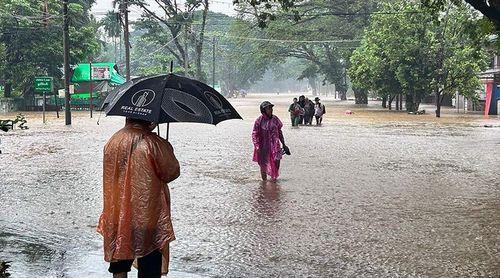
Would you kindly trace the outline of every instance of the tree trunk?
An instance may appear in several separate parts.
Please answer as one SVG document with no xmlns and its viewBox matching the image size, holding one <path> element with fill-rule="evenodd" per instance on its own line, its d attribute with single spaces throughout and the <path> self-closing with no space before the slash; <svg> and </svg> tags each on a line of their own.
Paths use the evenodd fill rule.
<svg viewBox="0 0 500 278">
<path fill-rule="evenodd" d="M 202 24 L 200 34 L 198 40 L 196 44 L 196 76 L 198 80 L 205 81 L 204 79 L 202 67 L 202 58 L 203 46 L 205 30 L 206 26 L 207 16 L 209 8 L 209 2 L 210 1 L 206 0 L 202 3 L 204 3 L 204 7 L 202 17 Z"/>
<path fill-rule="evenodd" d="M 347 100 L 347 92 L 345 91 L 339 91 L 339 96 L 341 100 Z"/>
<path fill-rule="evenodd" d="M 355 104 L 368 104 L 367 94 L 367 90 L 361 89 L 356 89 L 354 90 L 355 98 Z"/>
<path fill-rule="evenodd" d="M 399 96 L 399 102 L 400 110 L 403 110 L 403 94 L 400 93 Z"/>
<path fill-rule="evenodd" d="M 418 103 L 417 98 L 416 94 L 417 95 L 415 91 L 413 91 L 412 94 L 413 109 L 412 112 L 416 112 L 418 111 L 419 101 Z"/>
<path fill-rule="evenodd" d="M 196 66 L 196 79 L 201 81 L 205 81 L 203 76 L 202 67 L 202 45 L 197 45 L 196 48 L 196 62 L 195 60 Z"/>
<path fill-rule="evenodd" d="M 394 95 L 389 95 L 388 104 L 389 111 L 390 110 L 392 110 L 392 103 L 395 97 Z"/>
<path fill-rule="evenodd" d="M 311 87 L 313 95 L 313 96 L 317 96 L 318 94 L 317 86 L 317 82 L 316 77 L 312 76 L 310 77 L 308 77 L 308 82 Z"/>
<path fill-rule="evenodd" d="M 414 110 L 414 106 L 412 100 L 412 98 L 407 95 L 405 103 L 406 103 L 406 111 L 409 112 L 413 112 Z"/>
<path fill-rule="evenodd" d="M 383 96 L 382 99 L 382 108 L 385 108 L 383 109 L 387 108 L 387 96 Z"/>
<path fill-rule="evenodd" d="M 10 82 L 6 82 L 4 88 L 4 97 L 6 98 L 10 98 L 12 94 L 12 83 Z"/>
<path fill-rule="evenodd" d="M 400 98 L 399 94 L 396 94 L 396 111 L 399 111 L 400 110 L 399 101 L 399 96 Z"/>
<path fill-rule="evenodd" d="M 435 111 L 436 117 L 440 118 L 438 117 L 440 117 L 441 109 L 441 99 L 439 90 L 437 90 L 436 93 L 435 99 L 436 105 L 436 109 Z"/>
</svg>

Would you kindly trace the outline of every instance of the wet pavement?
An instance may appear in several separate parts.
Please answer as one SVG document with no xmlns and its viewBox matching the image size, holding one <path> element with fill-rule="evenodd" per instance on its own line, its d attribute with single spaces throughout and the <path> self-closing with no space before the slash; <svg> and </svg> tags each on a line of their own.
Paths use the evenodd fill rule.
<svg viewBox="0 0 500 278">
<path fill-rule="evenodd" d="M 327 113 L 323 126 L 291 128 L 287 112 L 288 96 L 269 96 L 276 103 L 275 112 L 285 123 L 284 134 L 293 154 L 283 159 L 281 177 L 277 184 L 259 182 L 258 167 L 251 162 L 251 130 L 262 96 L 231 100 L 245 119 L 222 122 L 217 127 L 198 124 L 171 124 L 170 140 L 181 163 L 182 176 L 171 184 L 173 222 L 177 238 L 171 245 L 171 277 L 415 277 L 500 276 L 500 182 L 498 178 L 500 158 L 500 119 L 467 114 L 454 114 L 446 108 L 442 119 L 436 119 L 431 115 L 408 115 L 404 113 L 380 111 L 375 104 L 362 108 L 330 99 L 325 101 Z M 12 261 L 11 277 L 107 277 L 107 265 L 103 262 L 101 237 L 94 231 L 102 206 L 102 148 L 108 138 L 123 125 L 123 118 L 102 116 L 99 125 L 84 112 L 73 112 L 73 126 L 64 127 L 64 120 L 50 114 L 46 125 L 41 124 L 41 114 L 27 114 L 29 130 L 0 133 L 0 244 L 0 260 Z M 352 110 L 354 114 L 344 115 L 346 109 Z M 165 125 L 160 133 L 165 136 Z"/>
</svg>

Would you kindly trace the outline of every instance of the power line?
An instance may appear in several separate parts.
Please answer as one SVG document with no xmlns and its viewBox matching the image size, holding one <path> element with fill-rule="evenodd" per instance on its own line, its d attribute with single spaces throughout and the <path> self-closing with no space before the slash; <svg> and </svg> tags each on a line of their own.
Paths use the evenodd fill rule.
<svg viewBox="0 0 500 278">
<path fill-rule="evenodd" d="M 385 15 L 402 14 L 417 14 L 426 13 L 422 11 L 401 11 L 399 12 L 342 12 L 328 12 L 313 14 L 306 14 L 300 15 L 298 16 L 302 17 L 329 16 L 356 16 L 373 15 L 377 15 L 381 14 Z M 293 14 L 285 14 L 291 16 L 296 16 Z"/>
<path fill-rule="evenodd" d="M 155 54 L 161 50 L 166 47 L 181 35 L 182 33 L 180 32 L 177 36 L 171 39 L 170 41 L 163 45 L 159 47 L 159 48 L 152 52 L 147 54 L 146 56 L 140 57 L 141 60 L 147 57 L 149 57 Z M 138 59 L 131 61 L 131 63 L 136 62 Z"/>
<path fill-rule="evenodd" d="M 237 39 L 255 41 L 275 42 L 292 43 L 345 43 L 360 42 L 360 40 L 300 40 L 280 39 L 270 39 L 260 38 L 248 37 L 244 37 L 229 35 L 220 35 L 223 37 L 233 38 Z"/>
</svg>

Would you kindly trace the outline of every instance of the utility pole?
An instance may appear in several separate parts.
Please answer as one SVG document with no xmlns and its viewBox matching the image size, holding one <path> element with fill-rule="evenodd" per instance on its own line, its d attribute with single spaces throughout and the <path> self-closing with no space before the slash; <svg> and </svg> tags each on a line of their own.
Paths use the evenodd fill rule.
<svg viewBox="0 0 500 278">
<path fill-rule="evenodd" d="M 89 61 L 89 79 L 90 83 L 89 86 L 89 90 L 90 96 L 89 101 L 90 118 L 94 117 L 93 116 L 93 95 L 92 97 L 93 91 L 93 78 L 92 73 L 93 75 L 92 66 L 92 56 L 90 56 Z"/>
<path fill-rule="evenodd" d="M 69 39 L 68 6 L 68 0 L 63 0 L 63 22 L 64 20 L 63 29 L 63 34 L 64 56 L 64 75 L 65 83 L 64 81 L 65 87 L 65 125 L 71 125 L 71 117 L 70 102 L 69 83 L 70 79 L 69 56 Z"/>
<path fill-rule="evenodd" d="M 48 27 L 48 13 L 49 15 L 48 6 L 48 0 L 44 0 L 43 5 L 43 18 L 44 28 L 47 29 Z M 54 99 L 56 107 L 56 113 L 58 119 L 59 117 L 59 110 L 58 99 L 58 95 L 55 90 L 51 90 L 53 91 L 49 93 L 51 93 L 54 95 Z M 44 101 L 45 103 L 45 98 Z M 47 73 L 46 75 L 48 75 Z"/>
<path fill-rule="evenodd" d="M 124 31 L 125 49 L 126 69 L 126 81 L 130 81 L 130 51 L 129 32 L 128 11 L 128 0 L 124 0 L 124 2 L 122 5 L 122 11 L 124 14 Z"/>
<path fill-rule="evenodd" d="M 185 26 L 184 41 L 184 66 L 185 76 L 188 77 L 188 30 L 187 21 Z"/>
<path fill-rule="evenodd" d="M 214 36 L 213 41 L 213 58 L 212 63 L 213 61 L 212 68 L 212 87 L 215 87 L 215 49 L 216 39 Z"/>
</svg>

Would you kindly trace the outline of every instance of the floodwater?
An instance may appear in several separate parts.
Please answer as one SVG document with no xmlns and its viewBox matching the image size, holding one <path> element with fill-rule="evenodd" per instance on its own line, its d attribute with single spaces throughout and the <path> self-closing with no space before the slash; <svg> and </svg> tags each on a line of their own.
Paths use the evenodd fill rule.
<svg viewBox="0 0 500 278">
<path fill-rule="evenodd" d="M 325 101 L 327 113 L 323 126 L 291 128 L 286 110 L 290 96 L 265 96 L 276 104 L 275 113 L 285 122 L 284 135 L 292 153 L 282 161 L 281 179 L 275 184 L 260 182 L 258 167 L 251 162 L 252 146 L 250 136 L 254 120 L 258 115 L 258 106 L 264 95 L 231 100 L 245 119 L 224 122 L 215 127 L 201 124 L 171 124 L 170 139 L 182 168 L 182 176 L 171 184 L 173 222 L 177 238 L 171 245 L 171 277 L 450 277 L 465 276 L 500 277 L 500 120 L 496 118 L 485 119 L 480 115 L 454 114 L 453 110 L 445 110 L 442 119 L 436 119 L 431 115 L 408 115 L 404 113 L 382 111 L 373 104 L 364 109 L 329 99 Z M 63 118 L 57 120 L 52 112 L 46 125 L 41 124 L 41 114 L 28 114 L 29 131 L 14 130 L 0 135 L 0 260 L 11 261 L 11 277 L 108 277 L 107 266 L 103 261 L 101 237 L 95 231 L 102 204 L 102 149 L 107 139 L 123 125 L 123 118 L 101 116 L 100 125 L 85 112 L 73 112 L 73 126 L 65 127 Z M 352 110 L 354 114 L 344 115 L 346 109 Z M 162 126 L 161 134 L 165 136 L 166 127 Z"/>
</svg>

